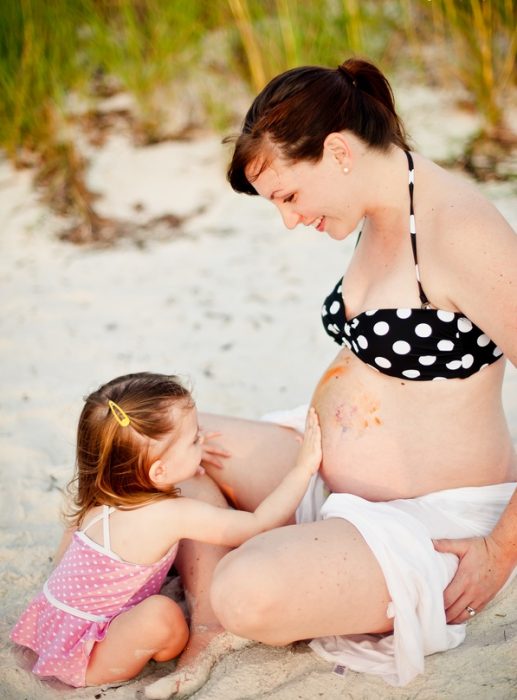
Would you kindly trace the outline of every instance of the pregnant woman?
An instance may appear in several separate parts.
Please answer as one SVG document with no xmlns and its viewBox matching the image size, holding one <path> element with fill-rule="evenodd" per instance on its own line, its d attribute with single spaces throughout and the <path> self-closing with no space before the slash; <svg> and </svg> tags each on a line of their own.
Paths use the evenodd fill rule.
<svg viewBox="0 0 517 700">
<path fill-rule="evenodd" d="M 472 185 L 411 150 L 395 108 L 390 86 L 378 69 L 366 61 L 350 59 L 335 69 L 307 67 L 293 69 L 273 79 L 253 102 L 236 143 L 228 177 L 235 191 L 264 197 L 277 208 L 287 228 L 308 225 L 335 240 L 344 240 L 362 223 L 354 254 L 342 280 L 328 279 L 329 295 L 321 307 L 324 330 L 338 346 L 335 360 L 325 369 L 311 399 L 321 422 L 323 449 L 321 476 L 315 477 L 303 503 L 287 526 L 259 535 L 223 557 L 224 550 L 188 551 L 182 573 L 193 608 L 192 642 L 215 633 L 215 620 L 237 635 L 276 646 L 307 638 L 319 655 L 357 670 L 379 674 L 392 684 L 404 685 L 423 669 L 425 655 L 457 646 L 465 637 L 465 622 L 480 612 L 510 579 L 517 564 L 517 459 L 503 411 L 501 393 L 506 358 L 517 362 L 517 236 L 500 214 Z M 283 418 L 285 426 L 205 415 L 202 427 L 220 433 L 220 466 L 207 464 L 210 475 L 236 507 L 253 510 L 295 463 L 304 419 L 294 414 Z"/>
</svg>

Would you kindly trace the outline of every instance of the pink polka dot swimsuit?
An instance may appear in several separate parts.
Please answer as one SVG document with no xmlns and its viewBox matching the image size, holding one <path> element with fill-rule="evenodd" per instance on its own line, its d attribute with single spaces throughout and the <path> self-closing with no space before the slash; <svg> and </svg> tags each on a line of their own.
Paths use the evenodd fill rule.
<svg viewBox="0 0 517 700">
<path fill-rule="evenodd" d="M 93 519 L 84 530 L 75 532 L 71 543 L 60 562 L 43 586 L 43 591 L 33 599 L 11 632 L 11 640 L 35 651 L 39 657 L 32 670 L 36 675 L 44 677 L 53 676 L 72 686 L 81 687 L 85 685 L 85 675 L 94 643 L 103 639 L 111 622 L 117 615 L 130 609 L 148 597 L 159 592 L 177 551 L 177 543 L 158 561 L 150 565 L 142 565 L 124 561 L 110 549 L 109 515 L 117 509 L 103 506 L 102 513 Z M 103 522 L 104 546 L 98 544 L 86 536 L 85 531 L 101 518 Z"/>
</svg>

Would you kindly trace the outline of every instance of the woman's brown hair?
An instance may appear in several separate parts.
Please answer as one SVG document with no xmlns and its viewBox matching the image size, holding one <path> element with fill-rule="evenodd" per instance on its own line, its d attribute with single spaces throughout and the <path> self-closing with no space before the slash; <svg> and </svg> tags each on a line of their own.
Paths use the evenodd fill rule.
<svg viewBox="0 0 517 700">
<path fill-rule="evenodd" d="M 279 148 L 282 157 L 291 162 L 303 160 L 317 162 L 322 158 L 324 141 L 329 133 L 349 130 L 371 147 L 385 152 L 392 144 L 409 151 L 403 125 L 395 109 L 393 94 L 389 83 L 383 74 L 371 62 L 351 57 L 336 69 L 313 66 L 298 67 L 287 71 L 274 78 L 254 100 L 245 118 L 240 135 L 235 139 L 226 139 L 235 141 L 233 157 L 227 173 L 228 180 L 235 191 L 252 195 L 258 194 L 245 173 L 246 167 L 263 154 L 268 142 Z M 262 162 L 261 169 L 268 163 Z"/>
<path fill-rule="evenodd" d="M 79 419 L 77 434 L 76 472 L 68 488 L 73 494 L 73 507 L 67 517 L 73 525 L 79 526 L 85 515 L 91 508 L 102 504 L 131 507 L 153 500 L 179 495 L 179 489 L 173 487 L 165 491 L 158 490 L 149 478 L 151 456 L 149 451 L 150 441 L 159 439 L 175 430 L 172 420 L 170 408 L 175 404 L 184 409 L 193 408 L 194 403 L 190 393 L 175 376 L 141 372 L 119 377 L 105 384 L 87 397 Z M 129 425 L 122 425 L 111 409 L 109 402 L 113 402 L 129 417 Z"/>
</svg>

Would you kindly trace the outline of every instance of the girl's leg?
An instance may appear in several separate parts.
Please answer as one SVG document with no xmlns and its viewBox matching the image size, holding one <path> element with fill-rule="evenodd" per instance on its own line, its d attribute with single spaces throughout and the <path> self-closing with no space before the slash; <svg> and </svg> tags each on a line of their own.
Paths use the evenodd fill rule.
<svg viewBox="0 0 517 700">
<path fill-rule="evenodd" d="M 176 657 L 186 645 L 189 634 L 188 627 L 180 607 L 173 600 L 161 595 L 153 595 L 143 601 L 130 610 L 118 616 L 110 623 L 105 639 L 94 644 L 86 674 L 86 685 L 96 685 L 130 679 L 137 675 L 151 658 L 157 661 L 165 661 Z"/>
<path fill-rule="evenodd" d="M 355 527 L 339 517 L 313 523 L 279 528 L 253 538 L 226 556 L 216 569 L 211 594 L 212 603 L 216 614 L 225 628 L 236 634 L 268 644 L 283 645 L 298 640 L 330 635 L 385 632 L 392 629 L 392 621 L 386 614 L 390 597 L 381 569 L 373 554 Z"/>
</svg>

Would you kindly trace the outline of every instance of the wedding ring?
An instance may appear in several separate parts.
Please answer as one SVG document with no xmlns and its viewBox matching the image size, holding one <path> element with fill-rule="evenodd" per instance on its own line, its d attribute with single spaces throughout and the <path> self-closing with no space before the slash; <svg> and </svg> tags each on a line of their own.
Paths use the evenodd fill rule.
<svg viewBox="0 0 517 700">
<path fill-rule="evenodd" d="M 472 617 L 476 614 L 476 610 L 473 608 L 469 606 L 468 605 L 465 609 L 469 615 L 471 617 Z"/>
</svg>

